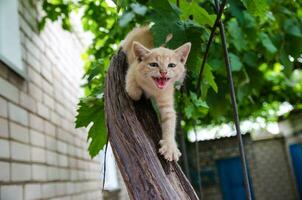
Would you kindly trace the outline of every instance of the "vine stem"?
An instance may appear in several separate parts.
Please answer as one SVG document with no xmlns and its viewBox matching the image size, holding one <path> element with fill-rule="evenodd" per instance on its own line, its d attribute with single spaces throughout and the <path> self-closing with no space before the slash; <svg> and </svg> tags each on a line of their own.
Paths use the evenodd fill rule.
<svg viewBox="0 0 302 200">
<path fill-rule="evenodd" d="M 199 98 L 200 94 L 200 87 L 203 73 L 205 65 L 209 52 L 211 45 L 215 36 L 215 32 L 217 27 L 218 27 L 223 11 L 226 4 L 226 0 L 223 0 L 223 1 L 220 8 L 218 13 L 214 24 L 211 30 L 211 33 L 209 39 L 207 43 L 206 49 L 203 58 L 202 63 L 201 65 L 199 74 L 196 86 L 197 95 Z"/>
<path fill-rule="evenodd" d="M 233 116 L 236 130 L 239 148 L 242 167 L 242 169 L 244 177 L 244 182 L 246 193 L 246 199 L 251 200 L 252 198 L 251 193 L 250 182 L 249 178 L 248 173 L 246 158 L 243 141 L 241 133 L 240 126 L 238 111 L 235 92 L 233 80 L 232 75 L 231 66 L 228 54 L 227 44 L 226 39 L 224 26 L 223 22 L 219 19 L 219 26 L 221 37 L 226 69 L 229 86 L 231 97 L 231 101 L 233 109 Z M 214 0 L 215 2 L 216 12 L 220 11 L 218 0 Z"/>
</svg>

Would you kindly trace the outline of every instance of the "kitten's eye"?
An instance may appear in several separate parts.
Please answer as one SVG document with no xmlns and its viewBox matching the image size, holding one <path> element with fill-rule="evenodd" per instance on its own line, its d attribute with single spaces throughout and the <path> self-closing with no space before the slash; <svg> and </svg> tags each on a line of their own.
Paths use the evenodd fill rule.
<svg viewBox="0 0 302 200">
<path fill-rule="evenodd" d="M 168 66 L 169 68 L 173 68 L 176 67 L 176 64 L 172 63 L 169 63 Z"/>
<path fill-rule="evenodd" d="M 149 66 L 154 67 L 158 67 L 158 64 L 154 62 L 155 63 L 149 63 Z"/>
</svg>

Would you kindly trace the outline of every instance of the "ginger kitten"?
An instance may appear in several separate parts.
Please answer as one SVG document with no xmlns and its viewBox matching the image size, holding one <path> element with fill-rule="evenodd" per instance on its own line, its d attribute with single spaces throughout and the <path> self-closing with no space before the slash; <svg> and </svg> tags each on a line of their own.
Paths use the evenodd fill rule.
<svg viewBox="0 0 302 200">
<path fill-rule="evenodd" d="M 144 93 L 146 97 L 154 97 L 160 112 L 162 134 L 162 140 L 160 140 L 160 147 L 159 151 L 168 161 L 178 161 L 181 154 L 177 147 L 177 144 L 175 140 L 176 118 L 176 114 L 174 108 L 174 84 L 177 80 L 182 82 L 185 76 L 185 64 L 191 47 L 191 43 L 187 43 L 174 50 L 162 47 L 157 48 L 153 48 L 153 39 L 149 27 L 139 27 L 141 28 L 136 28 L 129 33 L 122 44 L 122 50 L 126 53 L 129 65 L 126 77 L 126 91 L 133 100 L 139 100 Z"/>
</svg>

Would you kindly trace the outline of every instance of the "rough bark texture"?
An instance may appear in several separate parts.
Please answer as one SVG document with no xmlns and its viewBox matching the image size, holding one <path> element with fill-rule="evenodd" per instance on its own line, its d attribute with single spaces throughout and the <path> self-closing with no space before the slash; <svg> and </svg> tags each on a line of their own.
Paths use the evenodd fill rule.
<svg viewBox="0 0 302 200">
<path fill-rule="evenodd" d="M 109 70 L 107 74 L 105 94 L 105 108 L 108 132 L 111 138 L 109 138 L 117 163 L 127 187 L 130 198 L 139 200 L 158 199 L 162 199 L 166 200 L 171 199 L 175 200 L 194 199 L 198 199 L 198 197 L 177 163 L 173 162 L 167 162 L 158 152 L 159 147 L 158 143 L 161 137 L 161 129 L 155 112 L 150 101 L 144 98 L 137 102 L 132 101 L 125 92 L 125 76 L 128 66 L 125 54 L 120 50 L 118 54 L 112 58 Z"/>
</svg>

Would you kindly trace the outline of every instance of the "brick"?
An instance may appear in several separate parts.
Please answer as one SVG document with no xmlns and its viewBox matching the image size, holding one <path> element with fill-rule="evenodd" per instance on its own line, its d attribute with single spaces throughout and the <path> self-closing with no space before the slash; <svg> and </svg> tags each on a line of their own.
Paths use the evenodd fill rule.
<svg viewBox="0 0 302 200">
<path fill-rule="evenodd" d="M 50 82 L 53 82 L 53 77 L 50 69 L 47 69 L 46 67 L 42 67 L 44 68 L 41 68 L 41 72 L 42 76 Z M 47 90 L 47 91 L 48 93 L 52 95 L 53 90 L 51 87 L 50 90 L 48 90 L 47 89 L 49 89 L 49 87 L 47 86 L 43 87 L 46 89 L 44 90 L 45 92 Z"/>
<path fill-rule="evenodd" d="M 9 135 L 8 127 L 8 123 L 7 119 L 0 118 L 0 137 L 2 137 L 7 138 Z"/>
<path fill-rule="evenodd" d="M 21 92 L 20 95 L 20 105 L 29 110 L 32 112 L 36 112 L 36 100 L 27 94 L 23 92 Z"/>
<path fill-rule="evenodd" d="M 59 141 L 57 141 L 57 148 L 58 152 L 66 154 L 67 153 L 67 149 L 68 147 L 66 143 Z"/>
<path fill-rule="evenodd" d="M 42 85 L 43 91 L 50 95 L 51 97 L 53 94 L 53 88 L 51 84 L 47 81 L 46 80 L 42 80 Z M 46 77 L 47 76 L 46 78 L 51 79 L 48 74 L 51 72 L 48 71 L 44 71 L 47 73 Z"/>
<path fill-rule="evenodd" d="M 52 150 L 54 150 L 54 152 L 57 148 L 57 142 L 53 137 L 47 136 L 46 137 L 46 148 Z"/>
<path fill-rule="evenodd" d="M 41 186 L 40 184 L 26 184 L 24 189 L 25 191 L 25 199 L 27 200 L 36 199 L 40 199 L 42 197 Z"/>
<path fill-rule="evenodd" d="M 32 145 L 35 145 L 41 147 L 45 147 L 45 135 L 39 132 L 32 129 L 30 131 L 30 141 Z"/>
<path fill-rule="evenodd" d="M 33 56 L 28 50 L 26 53 L 26 60 L 28 64 L 32 67 L 38 72 L 42 71 L 41 70 L 41 64 L 37 58 L 34 57 L 36 56 Z"/>
<path fill-rule="evenodd" d="M 66 184 L 64 183 L 56 183 L 55 188 L 56 186 L 56 193 L 58 196 L 62 196 L 66 194 L 67 190 Z"/>
<path fill-rule="evenodd" d="M 48 167 L 47 170 L 47 180 L 51 181 L 58 180 L 60 179 L 59 168 L 55 167 Z"/>
<path fill-rule="evenodd" d="M 52 197 L 56 195 L 56 188 L 54 183 L 47 183 L 42 185 L 42 190 L 43 198 L 48 198 Z"/>
<path fill-rule="evenodd" d="M 7 101 L 4 99 L 0 97 L 0 117 L 5 117 L 6 118 L 8 114 L 7 115 L 8 111 L 8 108 Z"/>
<path fill-rule="evenodd" d="M 57 125 L 58 125 L 62 124 L 59 122 L 61 122 L 61 118 L 56 112 L 52 111 L 51 111 L 51 122 Z"/>
<path fill-rule="evenodd" d="M 36 115 L 32 114 L 30 114 L 29 117 L 29 123 L 30 127 L 41 132 L 43 132 L 44 128 L 44 120 Z"/>
<path fill-rule="evenodd" d="M 46 158 L 47 158 L 46 160 L 47 164 L 52 165 L 57 165 L 58 163 L 58 156 L 56 152 L 48 151 L 46 151 Z"/>
<path fill-rule="evenodd" d="M 17 88 L 7 81 L 3 79 L 0 76 L 0 96 L 2 96 L 16 103 L 18 103 L 19 99 L 19 93 Z"/>
<path fill-rule="evenodd" d="M 19 141 L 27 143 L 29 142 L 29 133 L 28 128 L 20 125 L 13 122 L 10 122 L 10 132 L 11 138 L 12 138 Z"/>
<path fill-rule="evenodd" d="M 40 86 L 42 83 L 42 79 L 40 75 L 41 74 L 39 74 L 34 70 L 30 67 L 28 67 L 28 76 L 31 82 L 33 82 L 35 85 Z"/>
<path fill-rule="evenodd" d="M 49 119 L 50 117 L 50 111 L 48 107 L 41 103 L 38 103 L 37 106 L 37 113 L 42 117 L 46 119 Z"/>
<path fill-rule="evenodd" d="M 40 50 L 40 51 L 44 52 L 45 50 L 45 45 L 42 40 L 40 36 L 41 36 L 41 32 L 40 35 L 34 34 L 32 38 L 32 40 Z M 41 57 L 40 58 L 42 63 L 44 64 L 46 63 L 44 59 L 45 58 L 45 54 L 41 54 Z"/>
<path fill-rule="evenodd" d="M 56 129 L 55 125 L 54 125 L 48 121 L 44 121 L 44 132 L 49 135 L 54 136 L 56 135 Z"/>
<path fill-rule="evenodd" d="M 54 99 L 47 94 L 45 93 L 43 93 L 43 103 L 47 106 L 52 110 L 54 110 L 54 106 L 55 104 Z"/>
<path fill-rule="evenodd" d="M 31 178 L 31 165 L 25 164 L 16 163 L 12 163 L 12 181 L 29 181 Z"/>
<path fill-rule="evenodd" d="M 3 181 L 9 181 L 10 177 L 10 166 L 8 162 L 0 162 L 0 180 Z"/>
<path fill-rule="evenodd" d="M 28 51 L 38 60 L 39 60 L 41 52 L 40 51 L 27 36 L 25 39 L 25 40 L 24 44 Z M 35 20 L 30 20 L 33 21 Z"/>
<path fill-rule="evenodd" d="M 42 94 L 43 94 L 41 89 L 39 87 L 32 83 L 29 83 L 28 88 L 29 93 L 31 97 L 32 97 L 39 102 L 42 102 L 43 99 Z"/>
<path fill-rule="evenodd" d="M 23 144 L 15 142 L 11 142 L 11 155 L 12 159 L 26 161 L 30 161 L 30 149 L 28 145 Z"/>
<path fill-rule="evenodd" d="M 6 140 L 0 139 L 0 158 L 9 158 L 9 142 Z"/>
<path fill-rule="evenodd" d="M 68 161 L 67 156 L 61 155 L 60 156 L 59 154 L 58 159 L 59 166 L 63 166 L 64 167 L 68 166 Z"/>
<path fill-rule="evenodd" d="M 8 105 L 9 111 L 9 118 L 14 121 L 26 126 L 28 126 L 28 112 L 22 108 L 14 104 L 10 103 L 9 102 L 9 107 Z"/>
<path fill-rule="evenodd" d="M 32 147 L 31 150 L 31 157 L 32 161 L 36 162 L 40 162 L 44 163 L 46 160 L 46 154 L 45 150 L 37 147 Z"/>
<path fill-rule="evenodd" d="M 59 174 L 60 180 L 69 180 L 70 178 L 70 170 L 60 168 L 62 169 L 59 170 Z"/>
<path fill-rule="evenodd" d="M 1 197 L 0 199 L 7 200 L 22 200 L 23 198 L 23 189 L 21 185 L 9 185 L 7 186 L 1 186 Z"/>
<path fill-rule="evenodd" d="M 47 178 L 47 166 L 44 165 L 34 164 L 32 166 L 32 176 L 33 180 L 45 181 Z"/>
<path fill-rule="evenodd" d="M 32 30 L 25 20 L 23 20 L 25 19 L 21 17 L 19 18 L 21 30 L 27 35 L 27 37 L 31 38 L 33 34 L 34 34 Z M 22 0 L 21 2 L 23 2 Z"/>
</svg>

